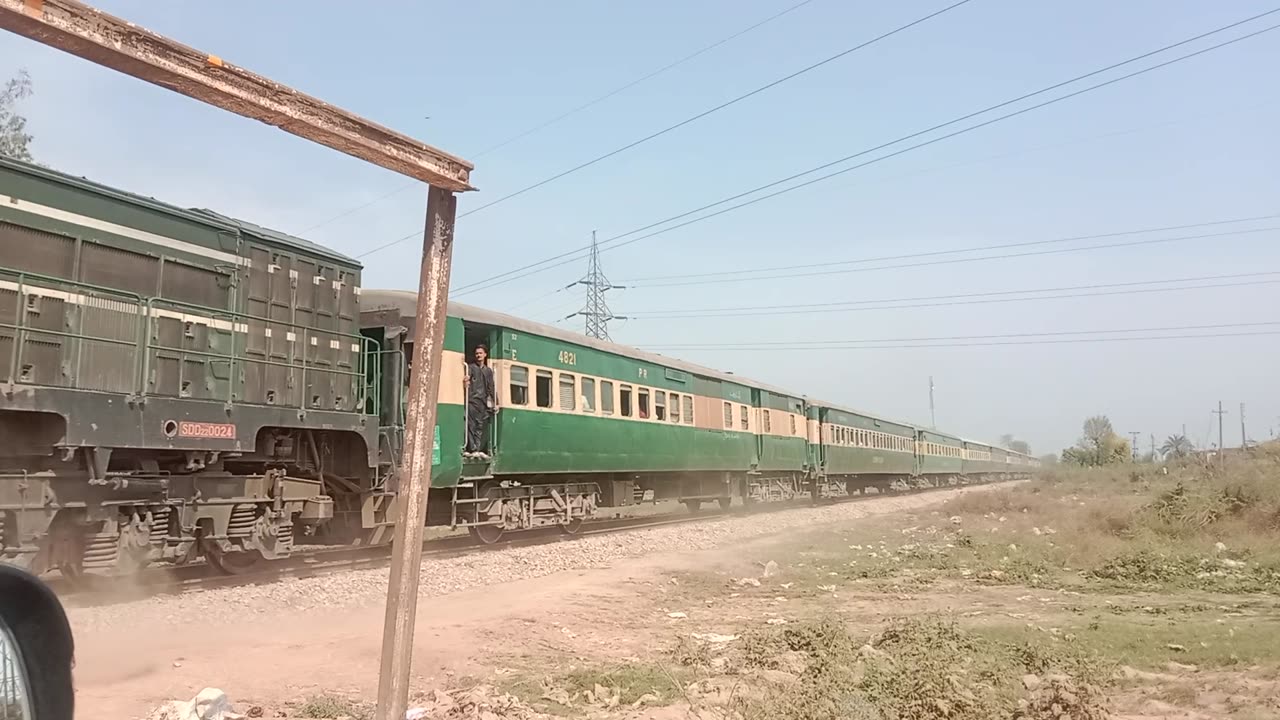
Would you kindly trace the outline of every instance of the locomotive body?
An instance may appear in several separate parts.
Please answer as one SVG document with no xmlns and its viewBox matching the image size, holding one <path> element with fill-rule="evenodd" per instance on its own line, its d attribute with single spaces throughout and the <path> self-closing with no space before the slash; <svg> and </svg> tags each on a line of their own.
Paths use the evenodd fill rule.
<svg viewBox="0 0 1280 720">
<path fill-rule="evenodd" d="M 0 437 L 0 515 L 5 559 L 41 571 L 56 567 L 67 573 L 137 567 L 159 559 L 178 561 L 201 553 L 230 567 L 255 558 L 288 555 L 296 531 L 314 529 L 334 517 L 330 476 L 373 487 L 379 429 L 376 400 L 370 397 L 369 343 L 356 327 L 359 267 L 354 261 L 300 240 L 206 211 L 185 210 L 23 163 L 0 159 Z"/>
</svg>

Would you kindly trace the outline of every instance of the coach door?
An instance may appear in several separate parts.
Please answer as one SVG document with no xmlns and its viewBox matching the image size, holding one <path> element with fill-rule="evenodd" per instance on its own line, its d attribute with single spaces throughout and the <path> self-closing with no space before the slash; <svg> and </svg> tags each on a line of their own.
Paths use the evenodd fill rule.
<svg viewBox="0 0 1280 720">
<path fill-rule="evenodd" d="M 775 423 L 782 419 L 768 409 L 768 393 L 757 389 L 751 389 L 751 395 L 752 413 L 756 416 L 751 428 L 755 435 L 754 440 L 754 451 L 753 466 L 760 468 L 767 467 L 768 463 L 767 453 L 769 446 L 766 439 L 771 433 Z"/>
<path fill-rule="evenodd" d="M 475 352 L 477 347 L 483 346 L 487 348 L 490 366 L 493 370 L 494 380 L 494 406 L 488 422 L 485 445 L 489 456 L 496 459 L 500 440 L 500 413 L 507 381 L 508 363 L 503 362 L 504 354 L 502 350 L 502 334 L 498 329 L 490 326 L 464 322 L 464 359 L 467 366 L 464 370 L 469 371 L 471 366 L 475 361 Z M 477 410 L 471 407 L 464 382 L 463 404 L 465 421 L 470 422 L 469 415 Z"/>
</svg>

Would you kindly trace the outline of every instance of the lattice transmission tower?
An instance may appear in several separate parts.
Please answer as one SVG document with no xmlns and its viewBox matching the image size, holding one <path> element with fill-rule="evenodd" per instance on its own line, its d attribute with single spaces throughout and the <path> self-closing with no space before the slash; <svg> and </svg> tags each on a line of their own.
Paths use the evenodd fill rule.
<svg viewBox="0 0 1280 720">
<path fill-rule="evenodd" d="M 569 286 L 580 285 L 586 286 L 587 290 L 585 304 L 581 310 L 568 316 L 567 319 L 579 316 L 584 318 L 584 333 L 589 337 L 611 342 L 608 330 L 608 321 L 618 319 L 626 319 L 625 316 L 614 315 L 610 310 L 604 296 L 608 290 L 626 287 L 612 284 L 605 277 L 600 261 L 596 234 L 593 230 L 588 272 L 585 277 Z"/>
</svg>

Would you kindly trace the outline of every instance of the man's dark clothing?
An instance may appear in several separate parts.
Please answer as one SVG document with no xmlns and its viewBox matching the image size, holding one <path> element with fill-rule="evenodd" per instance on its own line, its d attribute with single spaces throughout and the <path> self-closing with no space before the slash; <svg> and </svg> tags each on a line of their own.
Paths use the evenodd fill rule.
<svg viewBox="0 0 1280 720">
<path fill-rule="evenodd" d="M 489 366 L 470 363 L 467 367 L 468 374 L 467 395 L 467 430 L 466 453 L 488 453 L 488 430 L 491 417 L 496 408 L 496 398 L 493 369 Z"/>
</svg>

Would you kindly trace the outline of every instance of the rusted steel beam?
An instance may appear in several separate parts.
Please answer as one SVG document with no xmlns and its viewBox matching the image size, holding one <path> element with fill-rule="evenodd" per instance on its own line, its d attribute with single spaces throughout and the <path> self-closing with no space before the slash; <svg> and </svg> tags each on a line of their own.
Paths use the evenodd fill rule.
<svg viewBox="0 0 1280 720">
<path fill-rule="evenodd" d="M 376 718 L 380 720 L 402 720 L 406 713 L 416 614 L 422 546 L 432 472 L 432 456 L 447 309 L 457 196 L 436 186 L 429 189 L 417 304 L 412 369 L 410 380 L 405 450 L 398 493 L 398 523 L 393 545 L 384 629 Z"/>
<path fill-rule="evenodd" d="M 217 56 L 194 49 L 73 0 L 0 0 L 0 27 L 20 35 L 243 116 L 259 120 L 299 136 L 438 187 L 456 192 L 475 189 L 469 184 L 470 163 L 363 118 L 231 64 Z"/>
</svg>

